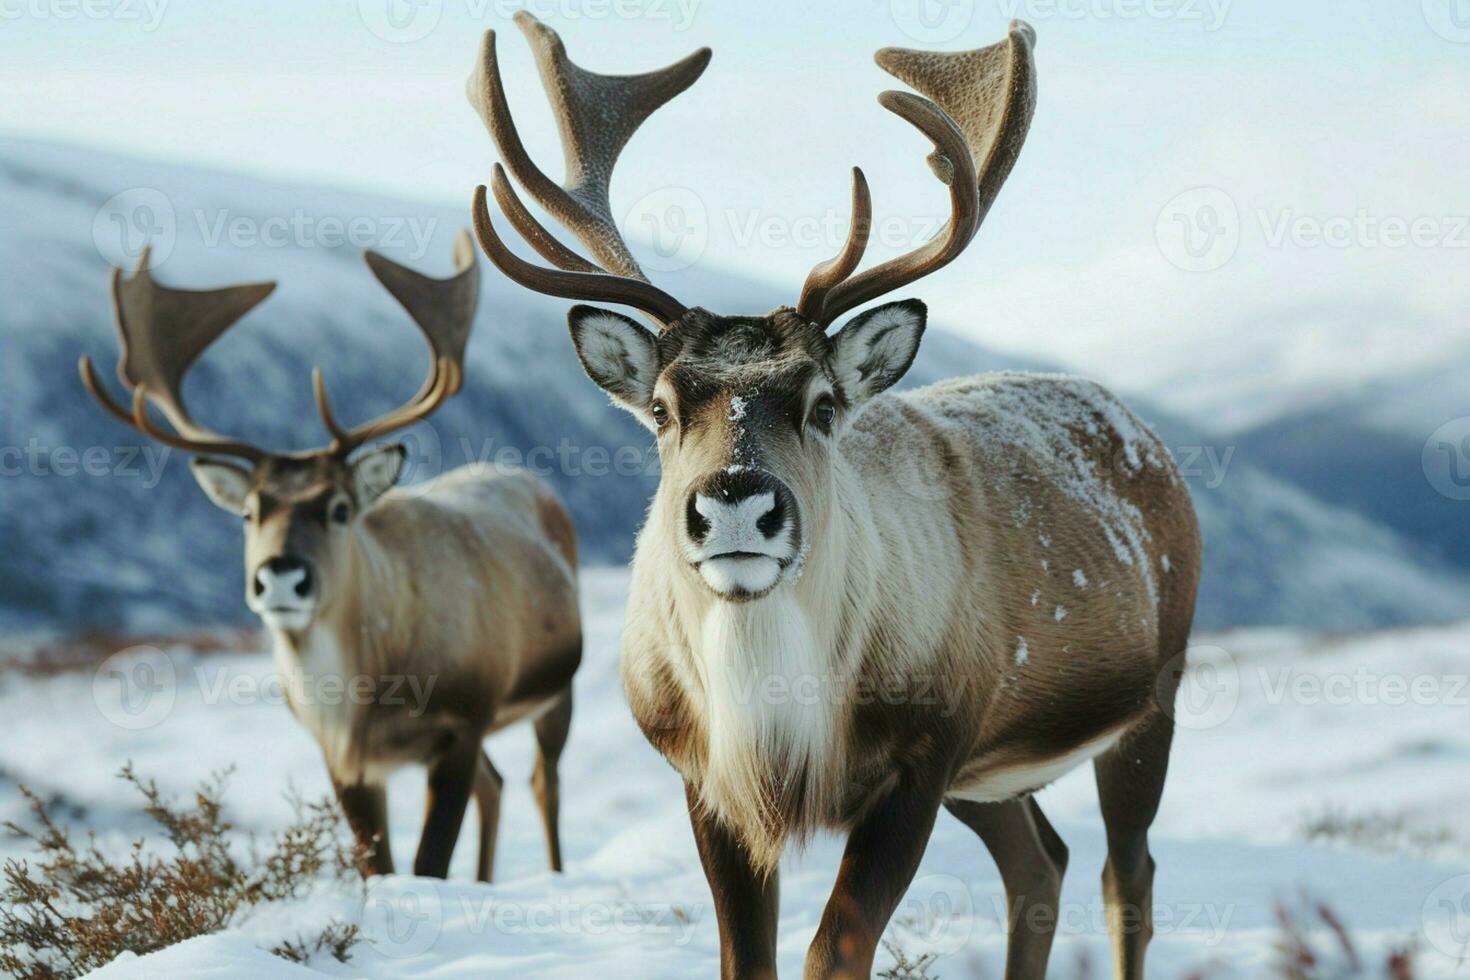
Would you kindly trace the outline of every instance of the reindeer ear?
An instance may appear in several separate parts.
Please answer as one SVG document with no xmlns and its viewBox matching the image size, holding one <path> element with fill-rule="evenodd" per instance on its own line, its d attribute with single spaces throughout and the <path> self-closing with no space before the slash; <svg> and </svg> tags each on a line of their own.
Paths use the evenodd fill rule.
<svg viewBox="0 0 1470 980">
<path fill-rule="evenodd" d="M 589 377 L 612 396 L 614 400 L 649 424 L 648 413 L 658 372 L 657 344 L 654 335 L 632 319 L 618 313 L 578 304 L 569 311 L 569 326 L 578 357 Z"/>
<path fill-rule="evenodd" d="M 407 453 L 405 446 L 400 443 L 393 443 L 376 447 L 358 457 L 351 463 L 357 506 L 364 510 L 373 504 L 396 483 L 400 475 Z"/>
<path fill-rule="evenodd" d="M 863 313 L 849 321 L 832 339 L 831 362 L 840 387 L 850 404 L 857 405 L 895 384 L 912 365 L 926 324 L 926 306 L 918 300 L 904 300 L 883 305 Z"/>
<path fill-rule="evenodd" d="M 199 485 L 211 501 L 221 508 L 237 516 L 242 515 L 250 489 L 250 472 L 234 464 L 209 458 L 197 458 L 190 461 L 190 469 Z"/>
</svg>

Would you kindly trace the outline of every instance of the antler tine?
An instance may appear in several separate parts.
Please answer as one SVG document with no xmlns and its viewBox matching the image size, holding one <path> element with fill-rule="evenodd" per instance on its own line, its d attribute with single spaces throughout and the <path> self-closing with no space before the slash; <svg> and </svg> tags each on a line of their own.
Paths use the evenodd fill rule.
<svg viewBox="0 0 1470 980">
<path fill-rule="evenodd" d="M 411 401 L 389 413 L 361 426 L 346 431 L 337 423 L 326 394 L 325 385 L 316 381 L 321 377 L 319 370 L 314 372 L 317 404 L 326 425 L 335 438 L 330 450 L 344 456 L 366 442 L 403 428 L 429 417 L 446 400 L 462 387 L 462 368 L 448 357 L 438 358 L 430 375 L 432 379 L 423 397 Z"/>
<path fill-rule="evenodd" d="M 163 444 L 189 452 L 232 456 L 257 462 L 266 455 L 264 451 L 247 443 L 221 438 L 202 440 L 166 430 L 154 423 L 148 414 L 148 399 L 153 397 L 145 385 L 140 385 L 133 389 L 131 418 L 130 423 L 141 432 Z"/>
<path fill-rule="evenodd" d="M 972 164 L 962 135 L 945 113 L 928 100 L 908 93 L 888 91 L 880 95 L 880 104 L 911 123 L 928 137 L 936 149 L 929 159 L 931 168 L 950 191 L 951 216 L 944 229 L 928 242 L 914 250 L 833 285 L 825 297 L 817 322 L 824 327 L 844 311 L 921 277 L 949 262 L 968 245 L 979 225 L 977 184 Z"/>
<path fill-rule="evenodd" d="M 544 87 L 558 123 L 565 159 L 565 184 L 557 186 L 531 160 L 519 138 L 507 104 L 496 57 L 494 31 L 486 32 L 479 63 L 468 87 L 468 97 L 486 123 L 511 173 L 541 206 L 583 242 L 602 269 L 614 274 L 647 280 L 618 231 L 609 202 L 609 182 L 618 155 L 639 126 L 661 106 L 690 86 L 702 74 L 712 54 L 704 47 L 669 67 L 644 74 L 615 76 L 593 73 L 572 63 L 558 34 L 523 10 L 513 17 L 532 49 Z"/>
<path fill-rule="evenodd" d="M 825 327 L 845 311 L 921 277 L 952 261 L 970 243 L 1014 164 L 1025 139 L 1035 107 L 1036 89 L 1032 51 L 1036 38 L 1030 25 L 1012 20 L 1008 38 L 988 47 L 966 52 L 946 53 L 887 48 L 876 53 L 878 65 L 929 98 L 893 91 L 880 94 L 880 104 L 910 122 L 930 139 L 936 150 L 928 157 L 932 172 L 951 189 L 951 217 L 944 230 L 925 245 L 833 286 L 824 298 L 816 322 Z"/>
<path fill-rule="evenodd" d="M 473 243 L 467 229 L 460 229 L 452 249 L 456 273 L 447 279 L 436 279 L 394 262 L 373 251 L 365 252 L 365 259 L 375 276 L 403 307 L 421 330 L 429 344 L 433 361 L 446 357 L 462 367 L 464 355 L 478 302 L 480 281 Z M 435 380 L 430 374 L 415 401 L 427 393 Z"/>
<path fill-rule="evenodd" d="M 479 243 L 493 264 L 510 279 L 537 292 L 569 299 L 610 302 L 629 306 L 643 311 L 662 327 L 678 319 L 688 309 L 668 293 L 642 280 L 599 272 L 583 272 L 544 268 L 525 261 L 510 250 L 496 232 L 490 218 L 487 203 L 487 189 L 481 184 L 476 189 L 473 201 L 474 227 Z"/>
<path fill-rule="evenodd" d="M 312 370 L 313 393 L 319 413 L 325 427 L 333 438 L 332 449 L 339 450 L 348 440 L 350 432 L 338 422 L 330 404 L 323 373 L 320 367 L 314 366 Z"/>
<path fill-rule="evenodd" d="M 98 376 L 94 365 L 89 355 L 82 355 L 79 360 L 79 370 L 84 387 L 102 407 L 121 422 L 130 426 L 135 425 L 132 413 L 120 405 L 107 390 Z"/>
<path fill-rule="evenodd" d="M 115 268 L 112 277 L 113 300 L 122 353 L 118 366 L 119 377 L 132 394 L 133 410 L 126 409 L 106 391 L 89 357 L 81 357 L 79 368 L 84 386 L 110 414 L 163 443 L 192 452 L 230 455 L 251 460 L 261 459 L 266 453 L 253 445 L 218 435 L 193 420 L 182 399 L 182 379 L 206 348 L 274 290 L 275 283 L 254 283 L 204 291 L 182 290 L 161 286 L 153 280 L 148 269 L 150 250 L 145 248 L 134 276 L 126 278 Z M 146 400 L 152 400 L 164 413 L 174 430 L 171 434 L 153 424 L 146 413 Z M 143 412 L 136 410 L 141 398 L 145 405 Z"/>
<path fill-rule="evenodd" d="M 860 168 L 854 167 L 852 171 L 852 186 L 851 221 L 846 242 L 837 256 L 812 268 L 803 287 L 797 309 L 800 315 L 813 319 L 820 315 L 822 305 L 831 289 L 851 275 L 859 263 L 865 251 L 871 227 L 871 198 L 865 177 Z"/>
<path fill-rule="evenodd" d="M 536 252 L 559 268 L 568 271 L 597 274 L 603 271 L 595 264 L 586 260 L 561 243 L 554 235 L 538 222 L 521 201 L 507 177 L 501 164 L 496 163 L 493 170 L 492 191 L 502 212 L 521 236 Z"/>
<path fill-rule="evenodd" d="M 566 178 L 561 186 L 552 181 L 530 160 L 511 117 L 499 69 L 493 30 L 485 33 L 477 66 L 467 85 L 468 98 L 488 128 L 508 168 L 533 199 L 585 245 L 595 261 L 589 261 L 565 246 L 531 215 L 498 164 L 491 184 L 501 211 L 529 244 L 557 269 L 546 269 L 523 261 L 510 252 L 491 225 L 482 187 L 475 198 L 477 236 L 491 261 L 510 278 L 531 289 L 566 298 L 616 302 L 640 309 L 662 328 L 683 314 L 687 307 L 649 283 L 617 229 L 609 199 L 609 184 L 617 157 L 638 127 L 658 108 L 690 86 L 702 74 L 712 54 L 704 47 L 674 65 L 641 75 L 612 76 L 590 72 L 572 63 L 558 34 L 523 11 L 514 18 L 530 44 L 558 125 L 565 158 Z"/>
<path fill-rule="evenodd" d="M 219 437 L 195 423 L 181 399 L 182 379 L 206 348 L 274 290 L 275 282 L 260 282 L 200 291 L 169 288 L 155 282 L 147 266 L 150 251 L 145 249 L 134 276 L 127 278 L 116 268 L 112 277 L 114 309 L 123 351 L 118 367 L 120 379 L 131 388 L 146 386 L 150 398 L 162 409 L 170 422 L 185 439 L 197 436 L 206 441 Z"/>
<path fill-rule="evenodd" d="M 475 315 L 479 293 L 479 273 L 469 232 L 461 229 L 453 246 L 455 273 L 446 279 L 434 279 L 369 250 L 364 256 L 372 272 L 411 317 L 424 336 L 430 350 L 430 368 L 418 392 L 401 407 L 374 420 L 349 429 L 341 425 L 331 407 L 322 370 L 313 368 L 313 394 L 325 427 L 333 437 L 332 451 L 345 455 L 367 441 L 425 418 L 462 387 L 464 356 Z"/>
<path fill-rule="evenodd" d="M 396 411 L 365 425 L 354 433 L 359 444 L 377 438 L 425 419 L 438 409 L 440 405 L 459 390 L 462 385 L 463 373 L 460 365 L 448 358 L 442 358 L 439 363 L 435 379 L 428 392 L 422 400 L 408 404 Z"/>
</svg>

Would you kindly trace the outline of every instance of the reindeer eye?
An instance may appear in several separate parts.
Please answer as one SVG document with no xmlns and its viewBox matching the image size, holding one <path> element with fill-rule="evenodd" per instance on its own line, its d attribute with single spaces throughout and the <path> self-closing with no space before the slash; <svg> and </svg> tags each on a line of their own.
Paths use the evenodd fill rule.
<svg viewBox="0 0 1470 980">
<path fill-rule="evenodd" d="M 331 514 L 331 520 L 336 523 L 341 524 L 347 523 L 350 517 L 350 506 L 344 501 L 340 501 L 332 507 Z"/>
<path fill-rule="evenodd" d="M 829 431 L 835 419 L 836 409 L 835 401 L 829 396 L 824 395 L 814 404 L 811 414 L 811 421 L 824 433 Z"/>
<path fill-rule="evenodd" d="M 655 401 L 651 407 L 651 413 L 657 427 L 661 429 L 666 425 L 669 420 L 669 415 L 667 407 L 661 402 Z"/>
</svg>

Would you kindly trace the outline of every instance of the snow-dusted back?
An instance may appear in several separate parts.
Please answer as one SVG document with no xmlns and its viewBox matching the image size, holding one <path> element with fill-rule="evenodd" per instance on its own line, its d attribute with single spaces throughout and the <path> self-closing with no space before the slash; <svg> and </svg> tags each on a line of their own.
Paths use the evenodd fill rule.
<svg viewBox="0 0 1470 980">
<path fill-rule="evenodd" d="M 104 415 L 81 390 L 76 357 L 91 352 L 110 381 L 116 353 L 103 252 L 141 229 L 117 227 L 104 205 L 122 191 L 149 189 L 165 213 L 142 214 L 171 246 L 156 270 L 162 283 L 197 288 L 264 278 L 280 280 L 280 289 L 205 355 L 185 389 L 198 417 L 217 428 L 278 448 L 303 448 L 326 441 L 310 397 L 309 367 L 325 367 L 340 416 L 353 421 L 391 408 L 413 391 L 426 369 L 424 346 L 408 319 L 370 275 L 355 244 L 329 244 L 325 218 L 368 229 L 386 254 L 435 276 L 449 274 L 452 236 L 468 222 L 468 207 L 440 207 L 319 188 L 300 187 L 21 141 L 0 140 L 0 265 L 6 275 L 0 310 L 0 628 L 166 628 L 184 624 L 245 621 L 240 528 L 202 497 L 178 452 L 168 454 Z M 1161 434 L 1189 481 L 1207 541 L 1199 620 L 1206 627 L 1284 623 L 1341 628 L 1470 616 L 1470 579 L 1431 560 L 1426 549 L 1364 516 L 1330 506 L 1251 465 L 1225 438 L 1210 438 L 1134 399 L 1124 400 Z M 624 562 L 658 475 L 652 437 L 583 376 L 566 331 L 566 304 L 515 288 L 486 264 L 479 318 L 467 354 L 465 389 L 429 422 L 408 432 L 410 481 L 421 481 L 467 460 L 523 460 L 547 475 L 574 510 L 587 562 Z M 761 312 L 794 299 L 803 269 L 785 284 L 755 284 L 698 267 L 658 278 L 677 296 L 725 313 Z M 965 343 L 941 328 L 967 311 L 938 308 L 905 387 L 995 369 L 1040 368 Z M 287 229 L 271 241 L 231 230 Z"/>
</svg>

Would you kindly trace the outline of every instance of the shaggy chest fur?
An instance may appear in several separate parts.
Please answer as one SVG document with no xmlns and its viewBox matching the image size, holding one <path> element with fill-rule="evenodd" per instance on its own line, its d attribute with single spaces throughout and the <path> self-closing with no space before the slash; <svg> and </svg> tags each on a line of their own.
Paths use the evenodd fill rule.
<svg viewBox="0 0 1470 980">
<path fill-rule="evenodd" d="M 741 833 L 752 852 L 774 864 L 789 837 L 803 838 L 816 825 L 829 822 L 840 807 L 847 710 L 838 688 L 842 672 L 819 628 L 793 596 L 783 593 L 754 604 L 711 603 L 687 642 L 625 649 L 625 684 L 635 716 L 649 738 L 696 789 L 703 803 Z"/>
</svg>

